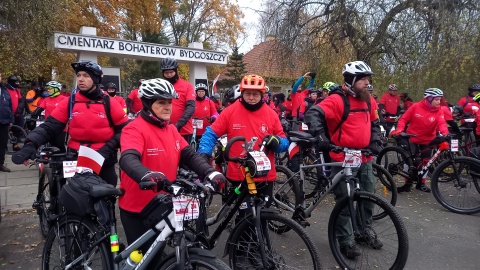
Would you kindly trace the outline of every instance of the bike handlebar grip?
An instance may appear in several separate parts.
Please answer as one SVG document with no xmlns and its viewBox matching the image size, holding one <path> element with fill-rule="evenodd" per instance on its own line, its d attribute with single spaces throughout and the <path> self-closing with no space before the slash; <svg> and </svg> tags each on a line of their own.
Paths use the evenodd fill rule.
<svg viewBox="0 0 480 270">
<path fill-rule="evenodd" d="M 155 182 L 140 182 L 139 185 L 142 190 L 152 189 L 158 184 Z"/>
<path fill-rule="evenodd" d="M 235 142 L 242 141 L 246 143 L 246 138 L 242 136 L 236 136 L 229 140 L 225 148 L 225 151 L 224 156 L 226 161 L 239 162 L 242 160 L 238 157 L 230 157 L 229 155 L 230 149 Z"/>
</svg>

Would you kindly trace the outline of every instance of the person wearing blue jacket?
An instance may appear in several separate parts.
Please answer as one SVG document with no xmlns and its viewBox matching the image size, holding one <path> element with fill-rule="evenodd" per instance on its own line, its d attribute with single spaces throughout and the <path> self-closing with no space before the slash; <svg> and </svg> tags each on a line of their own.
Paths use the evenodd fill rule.
<svg viewBox="0 0 480 270">
<path fill-rule="evenodd" d="M 11 172 L 4 164 L 7 145 L 9 128 L 14 121 L 11 96 L 2 83 L 1 84 L 2 76 L 0 72 L 0 171 L 7 172 Z"/>
</svg>

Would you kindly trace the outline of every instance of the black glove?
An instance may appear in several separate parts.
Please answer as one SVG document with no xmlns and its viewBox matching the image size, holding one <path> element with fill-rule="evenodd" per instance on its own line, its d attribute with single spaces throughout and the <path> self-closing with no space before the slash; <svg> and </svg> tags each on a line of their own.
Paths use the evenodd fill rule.
<svg viewBox="0 0 480 270">
<path fill-rule="evenodd" d="M 268 135 L 264 137 L 262 141 L 264 141 L 266 142 L 265 147 L 270 150 L 275 150 L 279 147 L 280 143 L 280 139 L 278 136 L 272 135 Z"/>
<path fill-rule="evenodd" d="M 214 171 L 206 176 L 205 180 L 210 182 L 215 188 L 217 190 L 222 190 L 227 180 L 224 175 L 217 171 Z"/>
<path fill-rule="evenodd" d="M 217 118 L 211 117 L 208 119 L 208 122 L 211 124 L 213 124 L 216 119 Z"/>
<path fill-rule="evenodd" d="M 325 135 L 326 134 L 320 134 L 318 137 L 317 141 L 318 149 L 323 152 L 329 152 L 332 148 L 331 142 L 328 139 Z"/>
<path fill-rule="evenodd" d="M 154 192 L 157 192 L 161 190 L 165 190 L 172 185 L 170 181 L 168 180 L 164 174 L 160 172 L 150 171 L 145 174 L 140 181 L 141 182 L 153 182 L 157 183 L 156 187 L 154 188 Z"/>
<path fill-rule="evenodd" d="M 313 80 L 316 76 L 316 73 L 314 72 L 310 72 L 309 75 Z"/>
<path fill-rule="evenodd" d="M 31 159 L 35 159 L 36 155 L 36 149 L 33 144 L 29 143 L 26 143 L 19 151 L 15 152 L 12 156 L 12 162 L 16 164 L 21 164 L 25 161 Z"/>
<path fill-rule="evenodd" d="M 381 147 L 381 143 L 377 141 L 373 141 L 375 142 L 371 142 L 368 146 L 367 149 L 368 149 L 373 153 L 371 154 L 378 155 L 382 149 Z"/>
</svg>

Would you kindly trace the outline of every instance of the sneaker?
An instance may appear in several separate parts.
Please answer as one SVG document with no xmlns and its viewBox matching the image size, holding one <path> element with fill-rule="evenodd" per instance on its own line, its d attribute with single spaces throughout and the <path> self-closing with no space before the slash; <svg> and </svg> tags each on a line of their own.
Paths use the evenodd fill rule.
<svg viewBox="0 0 480 270">
<path fill-rule="evenodd" d="M 4 164 L 0 165 L 0 171 L 7 172 L 11 172 L 11 170 L 4 165 L 2 165 Z"/>
<path fill-rule="evenodd" d="M 355 237 L 355 241 L 358 243 L 367 245 L 371 248 L 377 250 L 382 248 L 383 247 L 383 243 L 377 238 L 377 236 L 366 233 L 364 233 L 360 235 Z"/>
<path fill-rule="evenodd" d="M 416 189 L 417 189 L 423 192 L 430 193 L 431 191 L 431 189 L 424 184 L 423 183 L 419 185 L 417 183 Z"/>
<path fill-rule="evenodd" d="M 361 255 L 361 253 L 359 249 L 353 244 L 352 245 L 342 246 L 340 248 L 340 252 L 344 255 L 349 259 L 354 259 L 359 256 Z"/>
</svg>

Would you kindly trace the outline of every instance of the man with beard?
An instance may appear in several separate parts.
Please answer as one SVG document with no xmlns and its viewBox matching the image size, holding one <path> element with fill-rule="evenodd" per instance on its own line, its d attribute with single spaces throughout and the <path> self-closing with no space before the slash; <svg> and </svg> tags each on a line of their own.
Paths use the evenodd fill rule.
<svg viewBox="0 0 480 270">
<path fill-rule="evenodd" d="M 325 153 L 331 151 L 331 144 L 354 149 L 370 149 L 374 155 L 380 152 L 380 130 L 379 121 L 373 99 L 368 91 L 370 77 L 373 73 L 368 65 L 362 61 L 355 61 L 346 64 L 343 69 L 344 83 L 342 87 L 332 93 L 324 100 L 307 111 L 304 120 L 308 127 L 308 132 L 318 138 L 318 148 Z M 342 226 L 337 226 L 337 239 L 341 247 L 341 251 L 347 258 L 353 259 L 361 254 L 355 243 L 369 243 L 371 248 L 380 249 L 384 244 L 372 234 L 371 236 L 353 239 L 352 229 L 348 213 L 341 213 Z M 362 165 L 358 168 L 352 168 L 353 174 L 359 178 L 359 183 L 362 190 L 370 192 L 374 192 L 374 180 L 371 156 L 362 156 Z M 333 189 L 337 201 L 347 194 L 345 182 L 341 182 Z M 330 152 L 332 161 L 344 161 L 344 152 L 338 153 Z M 331 167 L 331 178 L 343 169 L 339 167 Z M 365 213 L 371 216 L 372 212 L 371 206 L 365 206 Z M 348 113 L 345 118 L 344 113 L 346 109 Z"/>
</svg>

